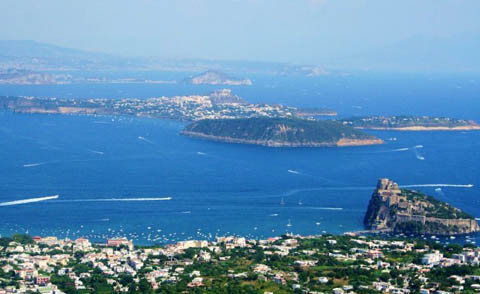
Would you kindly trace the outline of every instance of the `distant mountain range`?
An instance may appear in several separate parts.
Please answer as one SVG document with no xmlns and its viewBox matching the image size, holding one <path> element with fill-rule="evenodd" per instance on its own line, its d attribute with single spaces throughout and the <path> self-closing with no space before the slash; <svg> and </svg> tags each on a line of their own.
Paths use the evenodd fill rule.
<svg viewBox="0 0 480 294">
<path fill-rule="evenodd" d="M 19 68 L 37 71 L 50 70 L 153 70 L 185 72 L 193 72 L 218 71 L 240 73 L 254 73 L 288 75 L 317 75 L 329 73 L 323 67 L 307 65 L 297 65 L 285 63 L 246 61 L 212 60 L 190 59 L 167 59 L 155 57 L 121 57 L 103 53 L 78 50 L 34 41 L 0 40 L 0 68 Z"/>
<path fill-rule="evenodd" d="M 71 69 L 103 69 L 128 66 L 131 60 L 117 57 L 102 53 L 98 53 L 66 48 L 48 44 L 32 41 L 8 41 L 2 40 L 0 43 L 0 65 L 3 67 L 11 67 L 24 68 L 36 70 L 41 70 L 50 69 L 54 70 Z"/>
<path fill-rule="evenodd" d="M 375 70 L 441 72 L 478 72 L 480 68 L 480 33 L 467 33 L 448 37 L 426 37 L 420 36 L 407 39 L 386 46 L 352 54 L 348 56 L 337 56 L 325 59 L 322 65 L 302 65 L 278 62 L 237 61 L 221 60 L 183 59 L 167 59 L 155 57 L 121 57 L 103 53 L 78 50 L 34 41 L 0 40 L 0 68 L 21 68 L 38 71 L 47 70 L 157 70 L 168 71 L 201 72 L 210 70 L 228 72 L 237 74 L 258 73 L 265 74 L 314 76 L 343 73 L 353 70 Z"/>
<path fill-rule="evenodd" d="M 37 72 L 23 69 L 14 68 L 0 69 L 0 84 L 32 85 L 47 84 L 64 84 L 72 82 L 72 76 L 68 74 L 54 74 Z"/>
</svg>

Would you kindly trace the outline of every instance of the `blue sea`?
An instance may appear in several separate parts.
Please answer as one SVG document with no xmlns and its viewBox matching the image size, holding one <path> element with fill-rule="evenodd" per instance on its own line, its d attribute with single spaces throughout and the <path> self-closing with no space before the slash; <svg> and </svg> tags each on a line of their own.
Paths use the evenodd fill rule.
<svg viewBox="0 0 480 294">
<path fill-rule="evenodd" d="M 10 235 L 16 232 L 74 238 L 83 236 L 99 242 L 113 236 L 127 236 L 139 244 L 166 243 L 189 239 L 211 239 L 219 235 L 236 235 L 258 238 L 281 235 L 287 232 L 302 234 L 340 233 L 363 229 L 363 216 L 377 179 L 387 177 L 448 202 L 480 218 L 480 132 L 410 132 L 376 131 L 371 133 L 386 141 L 385 145 L 341 148 L 275 148 L 210 142 L 179 136 L 185 122 L 129 117 L 37 115 L 0 112 L 0 204 L 17 200 L 27 200 L 23 204 L 0 206 L 0 235 Z M 463 75 L 457 76 L 378 73 L 356 73 L 348 75 L 313 77 L 253 76 L 254 86 L 232 87 L 233 91 L 251 102 L 283 103 L 294 106 L 325 107 L 337 110 L 342 117 L 357 115 L 384 114 L 440 115 L 480 120 L 480 77 Z M 96 84 L 92 85 L 25 86 L 0 86 L 0 95 L 18 95 L 48 97 L 106 97 L 110 98 L 133 97 L 141 98 L 190 94 L 205 94 L 218 88 L 213 86 L 120 84 Z M 59 198 L 31 203 L 27 199 L 59 194 Z M 169 75 L 162 73 L 149 73 L 161 78 Z"/>
</svg>

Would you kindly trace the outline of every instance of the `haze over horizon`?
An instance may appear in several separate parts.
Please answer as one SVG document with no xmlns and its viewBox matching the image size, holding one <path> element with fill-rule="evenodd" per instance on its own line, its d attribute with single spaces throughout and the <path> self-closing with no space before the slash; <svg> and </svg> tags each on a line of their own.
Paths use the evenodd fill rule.
<svg viewBox="0 0 480 294">
<path fill-rule="evenodd" d="M 187 58 L 266 61 L 321 64 L 326 62 L 335 63 L 350 63 L 352 57 L 361 55 L 367 64 L 376 62 L 375 57 L 380 56 L 378 63 L 382 63 L 382 51 L 388 50 L 407 59 L 420 54 L 429 55 L 433 47 L 441 47 L 442 52 L 432 52 L 432 56 L 438 59 L 464 52 L 463 60 L 450 62 L 449 66 L 462 65 L 477 56 L 480 21 L 476 14 L 480 9 L 480 2 L 471 0 L 451 1 L 399 1 L 367 0 L 351 1 L 309 0 L 290 1 L 284 0 L 199 0 L 165 1 L 144 0 L 134 1 L 96 1 L 68 2 L 56 0 L 35 1 L 31 0 L 19 1 L 6 0 L 0 3 L 0 9 L 8 12 L 0 20 L 0 40 L 33 40 L 78 49 L 108 53 L 123 56 L 150 56 L 166 58 Z M 429 66 L 429 59 L 422 56 L 421 61 Z M 398 63 L 405 62 L 396 57 Z"/>
</svg>

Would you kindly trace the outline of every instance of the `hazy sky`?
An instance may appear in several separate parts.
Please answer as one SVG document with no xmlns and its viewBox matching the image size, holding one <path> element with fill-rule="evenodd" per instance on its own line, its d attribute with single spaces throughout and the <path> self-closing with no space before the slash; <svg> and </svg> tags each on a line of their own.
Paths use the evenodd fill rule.
<svg viewBox="0 0 480 294">
<path fill-rule="evenodd" d="M 0 0 L 0 39 L 35 40 L 69 47 L 127 55 L 156 56 L 164 57 L 257 60 L 299 62 L 317 62 L 329 57 L 353 54 L 371 48 L 386 46 L 400 40 L 416 36 L 439 37 L 450 36 L 466 32 L 480 33 L 480 0 L 474 0 L 258 0 L 42 0 Z"/>
</svg>

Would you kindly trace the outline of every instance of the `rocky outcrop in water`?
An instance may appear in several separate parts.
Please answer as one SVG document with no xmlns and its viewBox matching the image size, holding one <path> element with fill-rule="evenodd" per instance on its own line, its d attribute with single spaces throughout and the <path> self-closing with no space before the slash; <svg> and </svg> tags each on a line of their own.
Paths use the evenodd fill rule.
<svg viewBox="0 0 480 294">
<path fill-rule="evenodd" d="M 466 234 L 480 231 L 478 223 L 472 216 L 446 203 L 416 191 L 400 189 L 397 183 L 384 178 L 380 179 L 369 203 L 367 211 L 364 218 L 364 225 L 369 229 L 375 231 L 384 231 L 417 235 L 424 234 L 447 235 Z"/>
<path fill-rule="evenodd" d="M 231 86 L 248 85 L 248 86 L 252 85 L 252 81 L 249 79 L 240 79 L 228 76 L 227 74 L 217 71 L 210 70 L 200 74 L 187 79 L 188 83 L 195 85 L 224 85 Z"/>
</svg>

